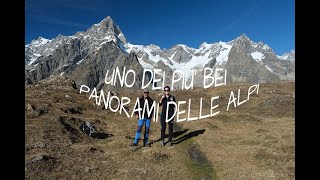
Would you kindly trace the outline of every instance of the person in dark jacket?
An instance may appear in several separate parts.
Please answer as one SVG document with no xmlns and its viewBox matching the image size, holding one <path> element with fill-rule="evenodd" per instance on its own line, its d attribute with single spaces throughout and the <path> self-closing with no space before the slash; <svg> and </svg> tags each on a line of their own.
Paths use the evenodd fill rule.
<svg viewBox="0 0 320 180">
<path fill-rule="evenodd" d="M 139 141 L 143 125 L 145 124 L 144 140 L 143 145 L 144 146 L 146 146 L 148 142 L 150 126 L 151 119 L 153 115 L 154 111 L 154 109 L 153 108 L 149 117 L 148 114 L 147 107 L 144 107 L 145 101 L 147 100 L 148 102 L 149 110 L 151 110 L 151 107 L 154 101 L 153 99 L 149 97 L 149 93 L 148 89 L 144 89 L 143 94 L 143 96 L 139 98 L 140 108 L 141 108 L 140 113 L 141 117 L 139 117 L 139 111 L 135 112 L 135 115 L 138 120 L 138 128 L 137 128 L 134 141 L 132 145 L 135 146 L 137 146 Z M 143 117 L 143 107 L 146 110 L 144 110 L 145 112 Z M 135 107 L 135 109 L 138 109 L 138 107 Z"/>
<path fill-rule="evenodd" d="M 162 106 L 162 111 L 160 119 L 161 127 L 161 142 L 160 140 L 161 146 L 163 146 L 165 145 L 164 140 L 165 138 L 166 124 L 167 126 L 166 119 L 170 119 L 173 115 L 175 110 L 175 106 L 172 104 L 171 103 L 168 108 L 167 104 L 168 102 L 172 101 L 176 102 L 175 98 L 174 96 L 170 94 L 170 87 L 168 86 L 167 85 L 164 89 L 164 94 L 161 98 L 159 102 L 159 106 L 163 105 Z M 174 118 L 172 118 L 168 123 L 169 134 L 168 139 L 168 145 L 171 146 L 172 144 L 173 128 L 173 124 Z M 166 117 L 167 107 L 168 109 L 168 117 Z"/>
</svg>

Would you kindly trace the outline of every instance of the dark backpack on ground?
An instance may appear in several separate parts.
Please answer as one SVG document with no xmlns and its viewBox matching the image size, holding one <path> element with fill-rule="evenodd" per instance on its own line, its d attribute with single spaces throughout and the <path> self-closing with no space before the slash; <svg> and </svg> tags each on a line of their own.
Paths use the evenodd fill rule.
<svg viewBox="0 0 320 180">
<path fill-rule="evenodd" d="M 95 129 L 94 125 L 89 122 L 85 122 L 80 125 L 80 129 L 86 134 L 89 136 L 91 136 L 97 133 L 96 129 Z"/>
</svg>

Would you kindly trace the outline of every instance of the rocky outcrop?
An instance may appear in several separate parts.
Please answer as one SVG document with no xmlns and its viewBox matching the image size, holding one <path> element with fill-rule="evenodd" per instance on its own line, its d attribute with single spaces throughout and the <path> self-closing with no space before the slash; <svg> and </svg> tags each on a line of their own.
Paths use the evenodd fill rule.
<svg viewBox="0 0 320 180">
<path fill-rule="evenodd" d="M 120 50 L 115 42 L 110 41 L 102 45 L 97 51 L 93 51 L 89 54 L 86 57 L 78 66 L 75 66 L 67 70 L 65 74 L 68 77 L 75 80 L 78 86 L 83 85 L 90 87 L 96 87 L 100 90 L 105 84 L 105 77 L 108 69 L 110 75 L 113 69 L 119 68 L 121 73 L 123 71 L 123 67 L 126 67 L 127 72 L 130 69 L 135 70 L 136 76 L 134 87 L 137 87 L 141 83 L 143 70 L 142 66 L 139 64 L 138 59 L 135 53 L 131 53 L 128 55 L 124 53 Z M 127 80 L 129 82 L 133 82 L 133 77 L 128 75 Z M 116 86 L 120 86 L 120 84 L 117 80 Z"/>
<path fill-rule="evenodd" d="M 280 78 L 276 75 L 271 72 L 261 63 L 259 63 L 252 58 L 251 56 L 246 53 L 245 46 L 238 45 L 234 45 L 230 51 L 228 60 L 225 65 L 225 69 L 227 70 L 227 84 L 232 83 L 230 84 L 237 83 L 250 83 L 267 82 L 280 80 Z"/>
<path fill-rule="evenodd" d="M 63 72 L 69 68 L 82 58 L 82 54 L 80 51 L 80 41 L 77 39 L 73 39 L 75 40 L 70 41 L 70 44 L 65 44 L 60 48 L 55 50 L 52 55 L 46 56 L 42 56 L 40 57 L 33 63 L 35 67 L 27 72 L 25 77 L 27 82 L 33 82 L 41 80 L 53 75 L 58 75 L 62 72 Z"/>
</svg>

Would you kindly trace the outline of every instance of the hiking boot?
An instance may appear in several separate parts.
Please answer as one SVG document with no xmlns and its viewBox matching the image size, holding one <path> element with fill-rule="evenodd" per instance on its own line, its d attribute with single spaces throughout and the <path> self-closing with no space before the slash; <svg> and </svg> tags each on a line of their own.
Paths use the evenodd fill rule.
<svg viewBox="0 0 320 180">
<path fill-rule="evenodd" d="M 138 146 L 138 144 L 136 143 L 132 143 L 131 146 Z"/>
<path fill-rule="evenodd" d="M 162 148 L 164 145 L 164 140 L 163 140 L 161 141 L 160 142 Z"/>
<path fill-rule="evenodd" d="M 171 146 L 173 145 L 172 142 L 168 142 L 168 145 Z"/>
<path fill-rule="evenodd" d="M 143 147 L 150 147 L 150 144 L 146 143 L 145 144 L 144 142 Z"/>
</svg>

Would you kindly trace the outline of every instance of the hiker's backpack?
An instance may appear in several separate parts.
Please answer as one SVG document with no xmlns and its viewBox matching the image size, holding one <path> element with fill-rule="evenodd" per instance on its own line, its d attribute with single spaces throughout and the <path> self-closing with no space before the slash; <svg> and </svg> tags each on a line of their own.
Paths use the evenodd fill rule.
<svg viewBox="0 0 320 180">
<path fill-rule="evenodd" d="M 80 125 L 80 129 L 86 134 L 89 136 L 91 136 L 96 133 L 97 133 L 96 129 L 95 129 L 94 125 L 89 122 L 85 122 Z"/>
</svg>

